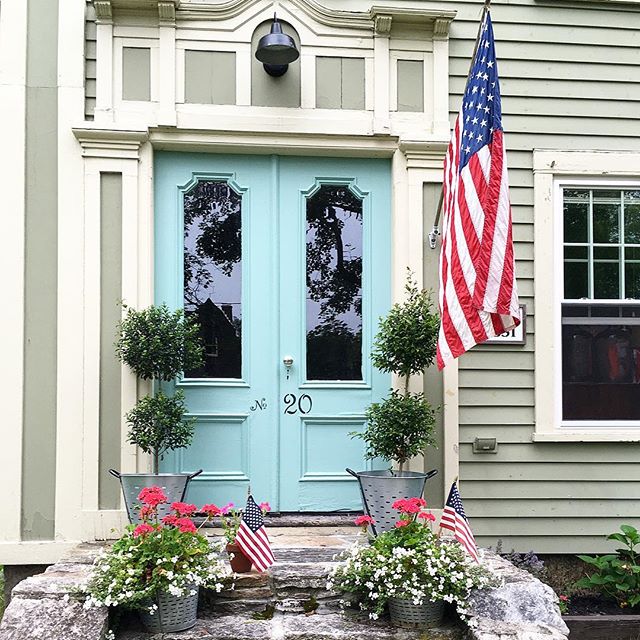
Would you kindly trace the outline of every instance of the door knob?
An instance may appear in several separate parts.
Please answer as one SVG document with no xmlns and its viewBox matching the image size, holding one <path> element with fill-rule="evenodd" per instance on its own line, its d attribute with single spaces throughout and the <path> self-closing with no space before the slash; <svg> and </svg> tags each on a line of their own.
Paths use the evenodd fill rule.
<svg viewBox="0 0 640 640">
<path fill-rule="evenodd" d="M 292 356 L 287 355 L 283 357 L 283 363 L 286 369 L 286 379 L 289 380 L 291 367 L 292 367 L 294 360 Z"/>
</svg>

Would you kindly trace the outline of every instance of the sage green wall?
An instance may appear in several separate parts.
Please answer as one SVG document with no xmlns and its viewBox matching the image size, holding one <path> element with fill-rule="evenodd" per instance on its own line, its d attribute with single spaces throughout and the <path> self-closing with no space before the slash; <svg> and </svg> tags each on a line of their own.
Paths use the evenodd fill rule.
<svg viewBox="0 0 640 640">
<path fill-rule="evenodd" d="M 55 529 L 56 430 L 57 302 L 57 30 L 58 0 L 28 0 L 28 24 L 26 95 L 26 142 L 25 243 L 25 334 L 23 416 L 22 522 L 21 533 L 24 540 L 54 539 Z"/>
<path fill-rule="evenodd" d="M 140 101 L 149 101 L 151 96 L 150 62 L 151 52 L 150 48 L 127 47 L 123 47 L 122 54 L 122 96 L 123 100 Z"/>
<path fill-rule="evenodd" d="M 424 65 L 423 61 L 413 60 L 398 60 L 397 65 L 397 77 L 398 111 L 407 111 L 420 112 L 424 111 Z"/>
<path fill-rule="evenodd" d="M 185 102 L 189 103 L 210 104 L 236 104 L 236 54 L 232 52 L 185 50 Z"/>
<path fill-rule="evenodd" d="M 350 109 L 363 110 L 365 106 L 365 63 L 364 58 L 325 57 L 320 55 L 316 60 L 316 107 L 328 109 Z"/>
<path fill-rule="evenodd" d="M 637 8 L 611 3 L 582 2 L 579 6 L 529 0 L 493 1 L 492 10 L 501 87 L 513 211 L 517 273 L 521 301 L 527 305 L 527 344 L 523 346 L 483 346 L 460 358 L 460 478 L 464 504 L 479 542 L 487 546 L 502 538 L 505 549 L 544 552 L 591 552 L 609 549 L 603 535 L 617 529 L 620 523 L 640 524 L 640 445 L 629 443 L 534 443 L 534 381 L 535 311 L 533 297 L 533 192 L 532 149 L 637 150 L 640 139 L 640 13 Z M 459 11 L 451 27 L 450 54 L 450 108 L 452 125 L 460 105 L 481 12 L 478 3 L 439 1 L 423 5 Z M 471 447 L 475 437 L 498 437 L 498 454 L 474 454 Z M 433 218 L 427 218 L 425 229 L 431 228 Z"/>
<path fill-rule="evenodd" d="M 118 173 L 100 173 L 100 193 L 101 197 L 100 216 L 101 271 L 100 280 L 101 293 L 100 302 L 100 368 L 99 425 L 99 509 L 115 509 L 120 507 L 120 485 L 107 473 L 110 468 L 120 469 L 121 455 L 121 365 L 114 352 L 114 345 L 117 327 L 121 316 L 122 280 L 122 175 Z"/>
</svg>

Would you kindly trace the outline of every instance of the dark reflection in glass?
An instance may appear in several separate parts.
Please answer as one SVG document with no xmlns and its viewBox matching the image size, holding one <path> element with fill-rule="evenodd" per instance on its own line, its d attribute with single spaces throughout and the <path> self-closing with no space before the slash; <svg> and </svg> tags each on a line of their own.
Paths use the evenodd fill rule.
<svg viewBox="0 0 640 640">
<path fill-rule="evenodd" d="M 306 213 L 307 222 L 306 237 L 306 272 L 307 290 L 306 305 L 307 355 L 307 380 L 362 380 L 362 270 L 363 214 L 362 201 L 353 194 L 347 186 L 324 185 L 307 200 Z"/>
<path fill-rule="evenodd" d="M 186 315 L 196 315 L 200 324 L 205 351 L 205 364 L 199 369 L 185 372 L 185 378 L 240 378 L 242 374 L 241 339 L 241 197 L 224 181 L 199 181 L 184 197 L 184 306 Z"/>
<path fill-rule="evenodd" d="M 637 400 L 640 387 L 640 307 L 634 306 L 583 307 L 572 308 L 563 304 L 562 352 L 563 356 L 563 420 L 640 420 L 640 404 Z M 573 312 L 580 308 L 580 318 Z M 597 310 L 598 317 L 592 314 Z M 606 316 L 599 315 L 606 311 Z"/>
</svg>

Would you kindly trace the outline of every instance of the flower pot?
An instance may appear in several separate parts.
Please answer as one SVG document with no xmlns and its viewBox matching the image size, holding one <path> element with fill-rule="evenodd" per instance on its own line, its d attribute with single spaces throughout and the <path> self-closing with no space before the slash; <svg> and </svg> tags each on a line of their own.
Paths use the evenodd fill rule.
<svg viewBox="0 0 640 640">
<path fill-rule="evenodd" d="M 246 573 L 251 571 L 252 567 L 252 563 L 250 559 L 246 557 L 240 547 L 234 543 L 227 543 L 226 550 L 229 555 L 230 563 L 232 570 L 236 573 Z"/>
<path fill-rule="evenodd" d="M 375 524 L 371 527 L 374 535 L 392 530 L 399 516 L 391 506 L 396 500 L 422 496 L 426 482 L 430 478 L 437 474 L 437 469 L 424 473 L 406 471 L 393 473 L 388 470 L 355 472 L 347 468 L 349 473 L 358 479 L 363 501 L 364 511 L 374 519 Z"/>
<path fill-rule="evenodd" d="M 197 618 L 198 592 L 199 587 L 192 585 L 187 585 L 185 595 L 177 596 L 166 592 L 158 593 L 156 600 L 148 605 L 157 607 L 152 615 L 148 608 L 140 610 L 140 617 L 146 629 L 153 633 L 168 633 L 182 631 L 192 628 L 196 624 Z"/>
<path fill-rule="evenodd" d="M 435 602 L 427 601 L 420 605 L 415 605 L 411 600 L 400 598 L 390 598 L 388 604 L 391 622 L 394 626 L 413 629 L 427 629 L 437 627 L 443 619 L 444 613 L 444 601 Z"/>
<path fill-rule="evenodd" d="M 155 474 L 122 474 L 110 468 L 109 473 L 120 480 L 129 521 L 133 524 L 139 524 L 143 521 L 139 518 L 139 511 L 135 508 L 139 503 L 138 496 L 141 490 L 146 487 L 157 486 L 161 487 L 168 500 L 166 504 L 158 505 L 158 516 L 161 518 L 171 513 L 171 503 L 183 501 L 187 490 L 188 482 L 203 472 L 202 470 L 189 474 L 171 474 L 167 473 Z"/>
</svg>

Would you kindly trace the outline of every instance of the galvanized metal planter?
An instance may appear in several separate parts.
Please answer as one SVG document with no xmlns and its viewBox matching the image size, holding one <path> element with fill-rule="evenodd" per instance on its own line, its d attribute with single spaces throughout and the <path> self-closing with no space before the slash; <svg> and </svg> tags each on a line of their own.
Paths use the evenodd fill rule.
<svg viewBox="0 0 640 640">
<path fill-rule="evenodd" d="M 372 527 L 373 534 L 376 535 L 393 529 L 398 518 L 398 513 L 391 506 L 396 500 L 422 496 L 426 482 L 430 478 L 437 474 L 437 469 L 424 473 L 406 471 L 393 473 L 389 470 L 353 472 L 350 468 L 346 471 L 357 478 L 359 483 L 365 512 L 373 518 L 375 523 Z"/>
<path fill-rule="evenodd" d="M 120 480 L 129 520 L 132 524 L 139 524 L 143 521 L 139 517 L 139 511 L 135 508 L 139 503 L 138 496 L 141 490 L 146 487 L 157 486 L 161 487 L 168 499 L 168 504 L 158 505 L 158 514 L 160 518 L 171 513 L 170 503 L 184 501 L 189 481 L 202 473 L 202 469 L 192 474 L 171 474 L 167 473 L 155 474 L 122 474 L 111 468 L 108 473 Z"/>
<path fill-rule="evenodd" d="M 444 602 L 440 601 L 436 602 L 427 601 L 420 605 L 415 605 L 411 600 L 399 598 L 390 598 L 388 604 L 391 622 L 394 626 L 412 629 L 426 629 L 437 627 L 443 619 L 444 613 Z"/>
<path fill-rule="evenodd" d="M 147 630 L 153 633 L 167 633 L 183 631 L 191 628 L 196 624 L 197 618 L 198 593 L 199 587 L 192 585 L 188 585 L 186 594 L 182 596 L 177 596 L 164 592 L 157 595 L 155 602 L 157 608 L 152 615 L 147 609 L 140 610 L 140 617 Z M 194 596 L 189 592 L 195 592 Z"/>
</svg>

